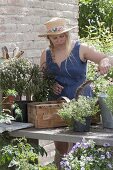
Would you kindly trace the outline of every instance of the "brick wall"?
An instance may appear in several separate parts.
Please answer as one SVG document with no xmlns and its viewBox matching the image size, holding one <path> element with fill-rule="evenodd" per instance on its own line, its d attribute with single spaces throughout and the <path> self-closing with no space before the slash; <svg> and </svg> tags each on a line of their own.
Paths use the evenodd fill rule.
<svg viewBox="0 0 113 170">
<path fill-rule="evenodd" d="M 47 21 L 53 17 L 63 17 L 67 19 L 69 26 L 78 26 L 77 20 L 78 16 L 78 0 L 56 0 L 58 1 L 52 0 L 0 0 L 0 48 L 6 45 L 10 53 L 10 56 L 12 56 L 12 51 L 14 50 L 15 46 L 19 46 L 20 50 L 24 50 L 24 56 L 34 60 L 34 62 L 39 62 L 40 55 L 42 50 L 47 47 L 47 43 L 44 38 L 40 38 L 39 39 L 38 34 L 42 29 L 42 24 Z M 77 38 L 78 27 L 76 27 L 76 28 L 71 34 L 73 39 Z M 2 53 L 0 49 L 0 56 L 2 56 Z"/>
</svg>

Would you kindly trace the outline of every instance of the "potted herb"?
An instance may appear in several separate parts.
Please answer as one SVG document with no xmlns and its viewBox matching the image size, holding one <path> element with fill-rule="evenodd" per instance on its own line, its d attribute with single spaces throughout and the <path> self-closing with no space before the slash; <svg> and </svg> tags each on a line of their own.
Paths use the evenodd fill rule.
<svg viewBox="0 0 113 170">
<path fill-rule="evenodd" d="M 17 107 L 15 109 L 15 115 L 12 115 L 12 113 L 11 109 L 12 108 L 8 109 L 3 106 L 5 105 L 4 100 L 6 103 L 7 98 L 12 97 L 15 97 L 13 96 L 17 95 L 17 93 L 14 89 L 12 90 L 8 89 L 7 93 L 6 91 L 5 94 L 6 92 L 6 97 L 2 99 L 1 104 L 0 102 L 2 109 L 0 112 L 0 123 L 12 124 L 11 123 L 11 121 L 16 119 L 14 118 L 18 118 L 17 117 L 22 119 L 22 113 L 19 107 L 15 105 L 14 100 L 12 100 L 12 98 L 10 100 L 8 99 L 8 103 L 9 101 L 11 105 L 11 107 Z"/>
<path fill-rule="evenodd" d="M 54 76 L 52 74 L 48 73 L 48 70 L 46 69 L 40 70 L 39 65 L 34 64 L 33 67 L 32 72 L 32 76 L 31 80 L 29 84 L 29 89 L 28 87 L 29 92 L 33 95 L 33 101 L 41 102 L 49 100 L 48 99 L 48 97 L 51 92 L 51 96 L 52 94 L 53 89 L 52 91 L 53 84 L 55 83 L 55 81 Z"/>
<path fill-rule="evenodd" d="M 19 100 L 21 100 L 22 95 L 25 94 L 25 91 L 29 82 L 31 77 L 32 65 L 28 59 L 20 57 L 21 58 L 9 58 L 5 63 L 4 61 L 1 65 L 0 72 L 0 80 L 1 78 L 0 84 L 1 88 L 3 91 L 7 91 L 9 89 L 15 89 L 16 93 L 17 92 L 19 96 Z"/>
<path fill-rule="evenodd" d="M 15 89 L 8 89 L 5 93 L 9 103 L 14 103 L 15 99 L 18 94 Z"/>
<path fill-rule="evenodd" d="M 14 57 L 13 58 L 9 58 L 6 62 L 3 62 L 2 66 L 1 64 L 0 73 L 1 79 L 0 84 L 2 91 L 8 91 L 10 89 L 14 89 L 18 94 L 15 101 L 16 105 L 16 110 L 18 110 L 20 114 L 20 112 L 17 108 L 17 104 L 19 109 L 22 110 L 23 120 L 25 122 L 27 122 L 27 115 L 26 110 L 24 111 L 26 101 L 22 101 L 22 95 L 27 96 L 27 89 L 29 85 L 29 81 L 31 80 L 32 66 L 31 62 L 27 59 L 22 57 L 18 58 Z M 15 112 L 14 115 L 17 115 Z M 7 96 L 6 92 L 5 95 Z M 10 93 L 10 92 L 11 91 L 7 92 Z"/>
<path fill-rule="evenodd" d="M 71 125 L 74 127 L 72 127 L 74 131 L 89 131 L 90 127 L 90 118 L 91 116 L 96 114 L 99 109 L 98 105 L 96 105 L 97 99 L 95 96 L 94 98 L 82 96 L 80 95 L 78 98 L 78 100 L 74 99 L 73 99 L 68 103 L 63 103 L 63 104 L 62 108 L 58 111 L 59 114 L 68 124 L 70 127 Z"/>
<path fill-rule="evenodd" d="M 105 144 L 102 146 L 97 146 L 93 140 L 88 140 L 87 142 L 84 138 L 81 142 L 77 142 L 73 147 L 69 153 L 63 157 L 61 163 L 60 163 L 63 170 L 83 170 L 106 170 L 113 169 L 113 153 L 112 148 L 109 144 Z"/>
</svg>

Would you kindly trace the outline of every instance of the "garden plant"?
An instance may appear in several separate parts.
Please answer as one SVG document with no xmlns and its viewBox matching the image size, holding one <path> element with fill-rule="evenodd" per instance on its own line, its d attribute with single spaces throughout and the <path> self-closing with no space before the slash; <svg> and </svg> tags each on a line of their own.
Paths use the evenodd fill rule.
<svg viewBox="0 0 113 170">
<path fill-rule="evenodd" d="M 108 170 L 113 169 L 113 148 L 107 143 L 102 146 L 97 146 L 95 142 L 92 140 L 88 140 L 83 139 L 81 142 L 77 142 L 73 147 L 69 153 L 62 158 L 61 164 L 62 170 Z"/>
</svg>

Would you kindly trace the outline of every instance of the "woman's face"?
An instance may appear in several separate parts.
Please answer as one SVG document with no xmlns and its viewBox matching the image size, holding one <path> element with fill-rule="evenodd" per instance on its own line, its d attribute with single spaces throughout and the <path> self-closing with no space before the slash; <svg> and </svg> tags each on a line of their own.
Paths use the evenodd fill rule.
<svg viewBox="0 0 113 170">
<path fill-rule="evenodd" d="M 66 43 L 66 34 L 64 32 L 63 34 L 57 35 L 55 35 L 49 36 L 49 38 L 53 44 L 55 46 L 62 45 Z"/>
</svg>

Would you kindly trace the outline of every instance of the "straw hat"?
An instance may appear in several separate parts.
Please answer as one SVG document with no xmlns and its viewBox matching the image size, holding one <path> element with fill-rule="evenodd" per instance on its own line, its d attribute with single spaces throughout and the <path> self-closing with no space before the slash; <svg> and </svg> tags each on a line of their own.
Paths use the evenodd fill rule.
<svg viewBox="0 0 113 170">
<path fill-rule="evenodd" d="M 48 35 L 58 35 L 69 31 L 73 29 L 74 28 L 76 27 L 67 28 L 66 25 L 66 20 L 63 18 L 53 18 L 44 24 L 46 27 L 46 32 L 42 34 L 39 34 L 39 37 L 46 37 Z"/>
</svg>

